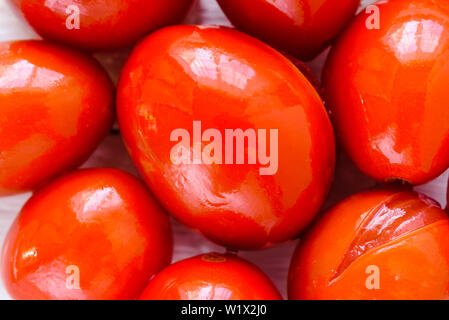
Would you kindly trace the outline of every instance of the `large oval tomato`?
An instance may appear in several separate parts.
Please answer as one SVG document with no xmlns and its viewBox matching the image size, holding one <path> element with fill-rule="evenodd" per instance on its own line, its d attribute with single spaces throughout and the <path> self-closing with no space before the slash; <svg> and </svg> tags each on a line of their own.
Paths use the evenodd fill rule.
<svg viewBox="0 0 449 320">
<path fill-rule="evenodd" d="M 326 214 L 301 241 L 292 259 L 289 276 L 289 299 L 297 299 L 449 299 L 449 219 L 446 213 L 432 200 L 422 195 L 410 191 L 394 190 L 380 190 L 359 193 L 341 202 Z"/>
<path fill-rule="evenodd" d="M 243 0 L 217 0 L 221 7 L 229 19 L 237 28 L 257 37 L 278 48 L 286 51 L 300 59 L 309 60 L 315 57 L 329 45 L 331 41 L 335 38 L 354 15 L 361 0 Z"/>
<path fill-rule="evenodd" d="M 106 73 L 94 59 L 88 56 L 66 48 L 41 41 L 21 41 L 15 42 L 0 43 L 0 195 L 26 191 L 36 188 L 62 172 L 76 167 L 84 162 L 107 134 L 113 119 L 113 87 Z"/>
<path fill-rule="evenodd" d="M 334 140 L 331 124 L 318 94 L 297 68 L 283 56 L 258 40 L 228 28 L 189 26 L 177 26 L 167 28 L 152 34 L 135 49 L 125 67 L 119 83 L 117 106 L 121 131 L 132 158 L 147 183 L 167 209 L 181 221 L 218 243 L 237 249 L 263 248 L 292 238 L 307 225 L 318 211 L 328 190 L 334 167 Z"/>
<path fill-rule="evenodd" d="M 195 0 L 74 0 L 60 0 L 56 1 L 38 0 L 9 0 L 21 11 L 28 22 L 42 37 L 59 42 L 89 50 L 101 50 L 114 49 L 130 45 L 146 34 L 158 28 L 179 22 L 184 16 Z"/>
<path fill-rule="evenodd" d="M 449 91 L 447 87 L 449 80 L 449 3 L 445 1 L 421 0 L 395 0 L 378 3 L 379 29 L 367 29 L 367 19 L 371 22 L 376 22 L 375 15 L 360 14 L 334 46 L 324 72 L 324 82 L 325 94 L 338 135 L 352 159 L 364 173 L 379 180 L 403 179 L 413 184 L 424 183 L 441 174 L 449 165 Z"/>
<path fill-rule="evenodd" d="M 133 299 L 138 297 L 152 276 L 170 263 L 172 252 L 172 235 L 168 217 L 151 197 L 143 183 L 126 173 L 113 169 L 87 169 L 72 173 L 53 182 L 45 188 L 35 193 L 25 205 L 8 233 L 3 249 L 2 266 L 4 284 L 13 298 L 22 299 Z"/>
<path fill-rule="evenodd" d="M 282 299 L 279 292 L 268 277 L 256 266 L 236 256 L 211 253 L 201 255 L 174 263 L 163 270 L 153 279 L 140 297 L 141 300 L 277 300 Z"/>
</svg>

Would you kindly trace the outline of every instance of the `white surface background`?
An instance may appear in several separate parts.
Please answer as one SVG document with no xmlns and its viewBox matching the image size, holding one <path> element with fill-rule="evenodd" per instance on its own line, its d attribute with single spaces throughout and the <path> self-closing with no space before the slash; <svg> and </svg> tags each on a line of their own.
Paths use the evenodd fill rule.
<svg viewBox="0 0 449 320">
<path fill-rule="evenodd" d="M 246 258 L 261 267 L 271 278 L 285 297 L 287 273 L 289 261 L 297 241 L 291 241 L 276 247 L 261 251 L 239 253 L 239 255 Z M 337 164 L 336 176 L 333 189 L 325 206 L 326 207 L 358 190 L 374 186 L 374 182 L 360 174 L 347 159 L 345 155 L 340 152 Z M 119 136 L 110 135 L 83 167 L 113 167 L 120 168 L 135 174 L 135 170 L 126 152 Z M 223 248 L 213 244 L 174 221 L 175 241 L 174 262 L 201 253 L 212 251 L 223 252 Z M 22 21 L 15 16 L 6 4 L 5 0 L 0 0 L 0 41 L 37 38 L 36 34 Z M 214 0 L 200 0 L 186 19 L 185 23 L 230 25 Z M 31 194 L 27 194 L 0 198 L 0 244 L 1 244 L 13 220 Z M 442 206 L 446 205 L 446 192 L 448 171 L 433 182 L 416 188 L 437 200 Z M 109 71 L 113 79 L 117 79 L 121 66 L 129 50 L 124 50 L 121 52 L 95 55 Z M 324 53 L 309 65 L 318 77 L 327 54 Z M 9 297 L 0 279 L 0 299 L 9 299 Z M 375 1 L 373 0 L 363 0 L 364 6 Z"/>
</svg>

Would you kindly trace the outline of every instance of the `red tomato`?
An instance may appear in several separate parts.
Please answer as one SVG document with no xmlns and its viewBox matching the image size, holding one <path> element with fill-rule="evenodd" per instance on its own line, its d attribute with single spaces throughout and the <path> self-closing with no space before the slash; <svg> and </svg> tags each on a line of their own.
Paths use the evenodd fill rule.
<svg viewBox="0 0 449 320">
<path fill-rule="evenodd" d="M 317 223 L 300 243 L 293 257 L 289 275 L 289 299 L 449 299 L 449 219 L 446 213 L 432 200 L 422 195 L 410 191 L 392 190 L 381 190 L 360 193 L 345 200 L 331 210 Z"/>
<path fill-rule="evenodd" d="M 106 73 L 94 59 L 88 56 L 66 48 L 41 41 L 0 42 L 0 195 L 26 191 L 36 188 L 62 172 L 76 167 L 83 163 L 95 149 L 108 132 L 113 122 L 113 87 Z"/>
<path fill-rule="evenodd" d="M 3 248 L 2 267 L 4 284 L 13 298 L 21 299 L 136 299 L 147 284 L 149 279 L 171 262 L 172 250 L 172 235 L 168 217 L 150 195 L 144 185 L 131 175 L 114 169 L 88 169 L 78 171 L 63 177 L 53 182 L 45 188 L 35 193 L 23 208 L 8 234 Z"/>
<path fill-rule="evenodd" d="M 153 33 L 135 49 L 124 68 L 119 84 L 117 105 L 121 131 L 132 158 L 147 183 L 166 208 L 181 221 L 217 243 L 237 249 L 254 249 L 266 247 L 295 237 L 314 217 L 326 196 L 333 173 L 335 159 L 333 131 L 325 109 L 316 91 L 299 71 L 282 55 L 260 41 L 228 28 L 196 26 L 175 26 Z"/>
<path fill-rule="evenodd" d="M 141 37 L 150 32 L 161 27 L 179 22 L 186 14 L 195 0 L 74 0 L 60 0 L 56 1 L 40 0 L 8 0 L 19 8 L 28 22 L 42 37 L 59 42 L 89 50 L 103 50 L 114 49 L 131 45 Z"/>
<path fill-rule="evenodd" d="M 201 255 L 177 262 L 169 266 L 159 273 L 150 283 L 141 296 L 139 300 L 278 300 L 282 299 L 280 294 L 271 281 L 258 267 L 240 258 L 228 254 L 224 255 L 213 253 Z"/>
<path fill-rule="evenodd" d="M 340 139 L 354 162 L 365 174 L 382 181 L 394 179 L 402 179 L 414 184 L 424 183 L 440 175 L 449 165 L 449 91 L 447 87 L 449 80 L 449 4 L 445 1 L 421 0 L 396 0 L 379 3 L 380 29 L 367 30 L 366 22 L 373 17 L 364 13 L 358 16 L 339 40 L 333 49 L 324 71 L 324 81 L 325 95 Z"/>
<path fill-rule="evenodd" d="M 342 30 L 355 13 L 361 0 L 243 0 L 217 0 L 221 7 L 232 23 L 238 28 L 269 43 L 279 49 L 287 51 L 298 58 L 308 60 L 312 59 L 327 47 L 330 43 Z"/>
</svg>

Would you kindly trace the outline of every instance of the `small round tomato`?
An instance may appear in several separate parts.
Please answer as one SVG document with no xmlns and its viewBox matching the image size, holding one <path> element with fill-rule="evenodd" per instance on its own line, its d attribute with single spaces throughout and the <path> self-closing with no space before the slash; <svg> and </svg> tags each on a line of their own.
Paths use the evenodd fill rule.
<svg viewBox="0 0 449 320">
<path fill-rule="evenodd" d="M 328 212 L 310 231 L 300 243 L 292 259 L 289 275 L 288 289 L 290 299 L 448 299 L 449 295 L 449 218 L 437 203 L 423 195 L 414 192 L 397 189 L 388 189 L 359 193 L 341 202 Z"/>
<path fill-rule="evenodd" d="M 439 176 L 449 165 L 449 91 L 447 87 L 449 80 L 449 3 L 445 1 L 421 0 L 397 0 L 378 3 L 379 29 L 367 29 L 367 21 L 375 21 L 376 15 L 363 13 L 356 18 L 334 46 L 324 70 L 324 87 L 325 95 L 338 135 L 349 155 L 362 172 L 378 180 L 385 181 L 400 179 L 413 184 L 421 184 Z"/>
<path fill-rule="evenodd" d="M 5 286 L 12 297 L 18 299 L 136 299 L 147 285 L 149 279 L 170 263 L 172 254 L 172 234 L 168 216 L 152 198 L 143 183 L 129 174 L 113 169 L 85 169 L 70 174 L 56 180 L 46 187 L 35 193 L 25 205 L 11 228 L 4 243 L 2 259 L 2 273 Z"/>
<path fill-rule="evenodd" d="M 361 0 L 261 0 L 260 0 L 218 0 L 219 4 L 232 23 L 239 29 L 259 38 L 279 49 L 284 50 L 300 59 L 311 60 L 327 47 L 330 43 L 342 30 L 355 13 Z"/>
<path fill-rule="evenodd" d="M 75 0 L 60 0 L 56 1 L 38 0 L 8 0 L 18 7 L 25 18 L 38 34 L 47 39 L 90 50 L 109 50 L 131 45 L 141 37 L 150 32 L 161 27 L 179 22 L 186 14 L 195 0 Z"/>
<path fill-rule="evenodd" d="M 281 54 L 258 40 L 228 28 L 196 26 L 175 26 L 155 32 L 137 46 L 125 66 L 119 83 L 117 105 L 121 132 L 133 160 L 146 182 L 165 207 L 181 221 L 217 243 L 236 249 L 254 249 L 263 248 L 295 237 L 313 218 L 319 209 L 328 191 L 333 174 L 335 158 L 333 130 L 319 95 L 296 67 Z"/>
<path fill-rule="evenodd" d="M 0 42 L 0 196 L 35 189 L 64 171 L 77 167 L 85 161 L 107 134 L 113 122 L 113 86 L 106 73 L 94 59 L 88 56 L 66 48 L 41 41 Z"/>
<path fill-rule="evenodd" d="M 141 296 L 139 300 L 278 300 L 282 299 L 281 295 L 269 278 L 256 266 L 238 257 L 227 254 L 210 253 L 201 255 L 177 262 L 169 266 L 159 273 L 149 284 Z"/>
</svg>

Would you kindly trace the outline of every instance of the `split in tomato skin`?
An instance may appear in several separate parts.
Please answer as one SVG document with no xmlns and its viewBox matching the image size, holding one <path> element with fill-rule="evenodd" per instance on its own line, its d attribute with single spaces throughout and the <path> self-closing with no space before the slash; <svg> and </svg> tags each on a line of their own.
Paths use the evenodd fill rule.
<svg viewBox="0 0 449 320">
<path fill-rule="evenodd" d="M 281 300 L 282 298 L 279 292 L 269 278 L 256 266 L 236 256 L 228 254 L 208 253 L 180 261 L 169 266 L 162 271 L 152 280 L 139 298 L 141 300 Z"/>
<path fill-rule="evenodd" d="M 449 4 L 444 1 L 416 0 L 399 0 L 378 3 L 380 19 L 380 29 L 367 30 L 366 22 L 370 15 L 362 12 L 346 30 L 333 47 L 324 69 L 324 95 L 339 139 L 352 159 L 362 172 L 380 181 L 403 180 L 415 185 L 425 183 L 436 177 L 449 167 L 449 95 L 447 88 L 449 78 Z"/>
<path fill-rule="evenodd" d="M 168 216 L 151 196 L 143 183 L 129 174 L 115 169 L 84 169 L 69 174 L 56 180 L 46 187 L 36 192 L 25 205 L 7 235 L 2 252 L 2 271 L 3 281 L 10 295 L 17 299 L 137 299 L 151 278 L 171 262 L 173 241 L 171 228 Z"/>
<path fill-rule="evenodd" d="M 363 192 L 350 197 L 335 206 L 315 225 L 300 243 L 293 256 L 289 272 L 288 289 L 290 299 L 386 299 L 449 299 L 449 240 L 447 236 L 449 229 L 449 218 L 436 202 L 418 193 L 396 189 L 389 189 Z"/>
<path fill-rule="evenodd" d="M 38 34 L 47 39 L 88 50 L 111 50 L 129 46 L 145 35 L 159 28 L 180 22 L 192 6 L 195 0 L 134 0 L 130 1 L 118 0 L 79 0 L 75 1 L 69 0 L 50 1 L 42 0 L 9 0 L 14 6 L 18 8 L 28 22 Z"/>
<path fill-rule="evenodd" d="M 198 26 L 169 27 L 152 34 L 137 46 L 124 67 L 118 87 L 117 109 L 121 132 L 131 157 L 142 176 L 162 204 L 180 221 L 217 243 L 233 249 L 260 249 L 294 238 L 314 217 L 327 194 L 333 175 L 335 152 L 333 130 L 319 95 L 294 65 L 278 52 L 256 39 L 229 28 Z M 176 142 L 171 141 L 171 134 L 179 128 L 187 130 L 193 138 L 193 121 L 201 121 L 202 130 L 215 129 L 224 137 L 226 130 L 264 130 L 268 133 L 277 130 L 278 138 L 271 164 L 278 161 L 271 175 L 262 175 L 260 170 L 268 168 L 260 162 L 249 164 L 247 147 L 244 151 L 245 162 L 241 164 L 211 163 L 189 164 L 172 162 L 171 153 Z M 235 145 L 232 150 L 224 148 L 222 158 L 230 151 L 234 157 L 237 152 Z M 185 148 L 190 153 L 195 151 L 191 144 Z M 209 145 L 204 141 L 199 143 L 204 148 Z"/>
<path fill-rule="evenodd" d="M 107 74 L 93 58 L 68 48 L 42 41 L 19 41 L 0 43 L 0 196 L 34 190 L 65 171 L 75 168 L 85 161 L 108 133 L 114 118 L 113 102 L 114 98 L 114 88 Z"/>
<path fill-rule="evenodd" d="M 237 28 L 266 42 L 280 50 L 284 50 L 302 60 L 311 60 L 324 50 L 341 31 L 355 14 L 361 0 L 275 0 L 217 0 L 220 6 L 229 19 Z"/>
</svg>

